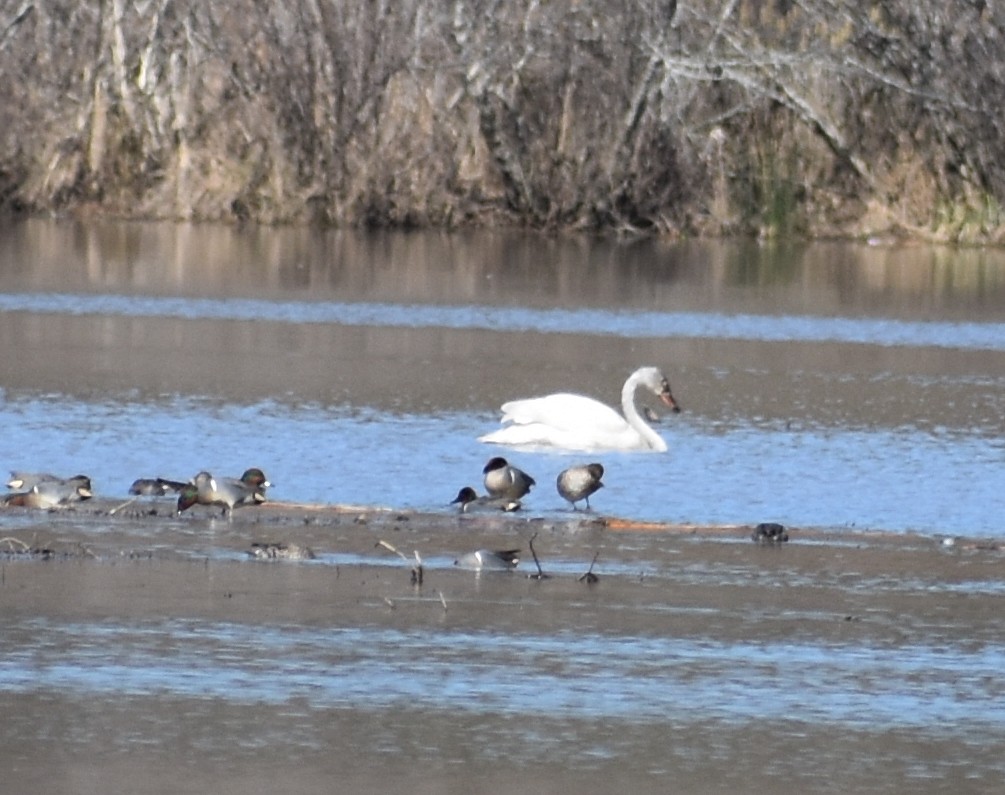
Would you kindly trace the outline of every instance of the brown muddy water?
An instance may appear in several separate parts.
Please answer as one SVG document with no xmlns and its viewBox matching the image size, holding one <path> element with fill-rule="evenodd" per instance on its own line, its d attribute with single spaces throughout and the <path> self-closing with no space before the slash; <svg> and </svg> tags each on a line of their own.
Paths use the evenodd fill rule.
<svg viewBox="0 0 1005 795">
<path fill-rule="evenodd" d="M 628 785 L 645 792 L 995 792 L 1005 785 L 1005 573 L 1001 523 L 1005 374 L 1005 259 L 997 252 L 839 244 L 784 246 L 588 242 L 510 234 L 373 235 L 140 224 L 95 226 L 32 220 L 0 233 L 0 467 L 91 474 L 98 497 L 86 507 L 50 513 L 0 508 L 0 760 L 5 792 L 552 792 Z M 640 363 L 663 367 L 685 411 L 655 425 L 671 447 L 667 455 L 599 454 L 607 473 L 591 514 L 572 514 L 553 488 L 556 473 L 583 455 L 489 447 L 474 440 L 497 425 L 500 402 L 562 389 L 615 402 L 623 378 Z M 202 511 L 176 518 L 169 500 L 142 500 L 112 514 L 136 476 L 187 478 L 202 468 L 235 475 L 261 465 L 275 484 L 268 504 L 225 521 Z M 479 486 L 484 459 L 501 451 L 533 474 L 539 483 L 517 516 L 456 516 L 446 505 L 462 484 Z M 460 554 L 476 548 L 520 548 L 524 558 L 514 572 L 471 572 L 452 565 Z M 313 560 L 254 561 L 246 550 L 262 541 L 308 545 Z M 786 523 L 792 540 L 778 548 L 754 545 L 749 528 L 761 520 Z M 423 585 L 411 585 L 408 564 L 375 543 L 382 538 L 424 561 Z M 389 506 L 390 511 L 311 509 L 293 504 Z M 532 579 L 531 537 L 549 579 Z M 597 584 L 580 580 L 596 554 Z"/>
</svg>

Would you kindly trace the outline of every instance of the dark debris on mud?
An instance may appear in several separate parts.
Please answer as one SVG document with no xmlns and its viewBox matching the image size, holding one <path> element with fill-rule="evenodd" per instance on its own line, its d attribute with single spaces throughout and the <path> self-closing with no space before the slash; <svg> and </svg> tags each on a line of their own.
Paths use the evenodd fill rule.
<svg viewBox="0 0 1005 795">
<path fill-rule="evenodd" d="M 38 545 L 33 542 L 29 543 L 12 536 L 0 538 L 0 560 L 4 561 L 23 560 L 32 560 L 41 561 L 92 558 L 96 557 L 90 549 L 81 544 L 74 544 L 65 548 L 59 549 L 46 545 Z"/>
</svg>

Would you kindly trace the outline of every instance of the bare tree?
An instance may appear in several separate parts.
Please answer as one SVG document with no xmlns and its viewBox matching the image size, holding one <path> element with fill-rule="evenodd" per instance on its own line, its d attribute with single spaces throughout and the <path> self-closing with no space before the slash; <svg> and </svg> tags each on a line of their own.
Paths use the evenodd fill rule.
<svg viewBox="0 0 1005 795">
<path fill-rule="evenodd" d="M 627 3 L 473 0 L 348 3 L 343 0 L 231 0 L 210 4 L 179 0 L 102 0 L 98 3 L 0 1 L 0 104 L 5 116 L 0 141 L 0 202 L 9 209 L 49 210 L 89 205 L 106 212 L 138 216 L 407 226 L 505 223 L 654 233 L 858 233 L 882 227 L 945 238 L 998 239 L 1005 182 L 998 117 L 1005 90 L 1002 20 L 990 3 L 856 2 L 849 0 L 639 0 Z"/>
</svg>

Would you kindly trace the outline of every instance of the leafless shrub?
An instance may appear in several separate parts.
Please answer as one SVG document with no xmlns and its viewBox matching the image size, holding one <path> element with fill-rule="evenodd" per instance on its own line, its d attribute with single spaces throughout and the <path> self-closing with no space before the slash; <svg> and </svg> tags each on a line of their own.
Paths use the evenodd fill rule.
<svg viewBox="0 0 1005 795">
<path fill-rule="evenodd" d="M 141 216 L 411 226 L 501 223 L 636 232 L 857 232 L 886 227 L 947 237 L 995 238 L 1005 181 L 998 117 L 1005 86 L 1001 20 L 989 3 L 827 0 L 641 0 L 629 3 L 462 0 L 449 4 L 409 0 L 350 3 L 343 0 L 225 0 L 219 3 L 161 0 L 102 0 L 92 3 L 15 1 L 0 4 L 0 104 L 6 116 L 0 140 L 0 202 L 9 209 L 37 210 L 95 207 L 102 212 Z"/>
</svg>

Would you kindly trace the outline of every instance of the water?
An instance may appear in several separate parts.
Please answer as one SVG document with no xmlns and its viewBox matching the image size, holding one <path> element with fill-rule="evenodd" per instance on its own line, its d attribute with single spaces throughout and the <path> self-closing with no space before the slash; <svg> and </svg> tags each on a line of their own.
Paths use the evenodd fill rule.
<svg viewBox="0 0 1005 795">
<path fill-rule="evenodd" d="M 124 495 L 135 477 L 187 478 L 202 469 L 237 475 L 250 464 L 265 468 L 281 500 L 443 508 L 463 485 L 479 486 L 485 459 L 502 451 L 540 482 L 526 507 L 544 515 L 565 509 L 552 484 L 559 470 L 574 462 L 597 459 L 607 468 L 606 487 L 593 501 L 604 513 L 657 521 L 735 524 L 769 520 L 799 526 L 996 536 L 1004 502 L 998 485 L 1005 418 L 1005 258 L 989 252 L 826 244 L 772 249 L 737 244 L 582 244 L 515 235 L 338 235 L 296 230 L 248 231 L 138 224 L 88 227 L 32 221 L 11 228 L 0 251 L 0 326 L 13 351 L 3 367 L 0 458 L 10 468 L 89 473 L 101 494 Z M 641 363 L 664 368 L 685 411 L 656 425 L 671 447 L 666 456 L 508 451 L 474 442 L 498 424 L 498 405 L 507 399 L 571 389 L 617 405 L 622 379 Z"/>
<path fill-rule="evenodd" d="M 661 338 L 713 338 L 775 342 L 834 342 L 894 346 L 902 345 L 1005 351 L 1005 324 L 834 318 L 803 316 L 770 316 L 741 314 L 586 310 L 503 308 L 484 306 L 429 306 L 406 304 L 269 301 L 242 299 L 162 298 L 110 295 L 93 296 L 55 293 L 0 295 L 0 310 L 87 316 L 265 321 L 301 324 L 326 323 L 347 326 L 378 326 L 394 328 L 431 328 L 574 334 L 587 329 L 591 335 Z"/>
<path fill-rule="evenodd" d="M 319 632 L 296 627 L 270 627 L 178 621 L 147 625 L 143 631 L 99 623 L 58 626 L 31 620 L 10 632 L 29 636 L 34 650 L 29 671 L 17 656 L 0 665 L 6 692 L 23 693 L 43 689 L 82 691 L 99 697 L 148 695 L 160 692 L 188 698 L 216 698 L 251 704 L 279 704 L 303 697 L 318 709 L 338 707 L 348 701 L 365 710 L 452 710 L 517 717 L 538 710 L 554 718 L 650 723 L 690 710 L 723 722 L 744 724 L 752 720 L 822 722 L 869 730 L 927 729 L 940 721 L 969 723 L 973 732 L 1005 730 L 1005 704 L 995 702 L 1002 689 L 996 681 L 1005 653 L 998 644 L 960 656 L 915 643 L 892 649 L 843 644 L 827 646 L 796 642 L 722 643 L 686 638 L 614 635 L 584 649 L 577 633 L 501 635 L 490 631 L 445 630 L 431 640 L 428 632 L 353 627 Z M 166 647 L 177 651 L 165 658 Z"/>
<path fill-rule="evenodd" d="M 629 782 L 647 793 L 661 791 L 669 776 L 684 789 L 790 786 L 801 791 L 897 791 L 907 782 L 920 792 L 993 791 L 1005 781 L 1002 665 L 1001 558 L 874 548 L 795 545 L 783 550 L 647 535 L 548 535 L 538 539 L 553 578 L 539 583 L 515 573 L 478 575 L 453 568 L 436 545 L 457 543 L 458 532 L 419 531 L 432 591 L 412 589 L 400 565 L 374 558 L 371 534 L 328 528 L 305 530 L 308 543 L 338 549 L 302 565 L 116 556 L 90 531 L 94 563 L 5 564 L 0 700 L 8 717 L 1 731 L 8 780 L 54 791 L 136 791 L 132 764 L 161 773 L 185 761 L 186 781 L 147 786 L 153 792 L 269 788 L 268 775 L 280 775 L 287 791 L 316 791 L 333 779 L 373 793 L 406 779 L 423 788 L 526 790 L 528 779 L 545 791 L 585 774 Z M 223 522 L 185 522 L 207 548 L 246 545 L 249 529 Z M 600 583 L 592 588 L 577 582 L 590 548 L 601 551 Z M 34 763 L 39 743 L 59 747 L 44 769 Z"/>
<path fill-rule="evenodd" d="M 251 464 L 263 466 L 274 484 L 277 500 L 357 504 L 444 511 L 462 484 L 481 488 L 481 463 L 498 449 L 537 478 L 540 486 L 525 500 L 527 508 L 542 516 L 563 516 L 568 506 L 554 490 L 554 478 L 565 466 L 596 457 L 606 466 L 605 489 L 591 501 L 602 512 L 641 520 L 725 524 L 777 521 L 796 526 L 995 536 L 1001 534 L 1000 439 L 942 429 L 848 429 L 839 434 L 827 428 L 702 422 L 668 419 L 664 432 L 673 446 L 666 456 L 627 453 L 598 455 L 513 452 L 474 441 L 494 422 L 491 413 L 396 414 L 372 409 L 290 405 L 273 401 L 236 405 L 186 397 L 153 402 L 124 399 L 85 402 L 48 396 L 7 398 L 1 411 L 9 445 L 32 453 L 12 460 L 12 468 L 91 473 L 103 493 L 124 496 L 134 477 L 161 475 L 185 480 L 201 468 L 237 475 Z M 417 460 L 424 477 L 415 478 Z M 926 482 L 939 488 L 919 489 Z"/>
<path fill-rule="evenodd" d="M 0 233 L 0 467 L 91 474 L 99 495 L 124 498 L 134 477 L 266 469 L 276 500 L 417 508 L 434 517 L 375 526 L 336 517 L 326 522 L 234 522 L 191 516 L 151 520 L 0 511 L 0 535 L 71 551 L 65 560 L 0 560 L 0 762 L 11 790 L 85 793 L 317 791 L 524 792 L 629 786 L 638 791 L 990 792 L 1005 784 L 1001 524 L 1005 386 L 1005 257 L 997 252 L 842 244 L 610 243 L 519 234 L 378 234 L 29 221 Z M 575 454 L 501 449 L 479 443 L 506 399 L 572 389 L 615 404 L 625 376 L 641 363 L 662 366 L 684 411 L 658 421 L 668 454 Z M 590 500 L 598 513 L 642 520 L 720 525 L 781 521 L 794 530 L 785 549 L 758 548 L 744 537 L 553 529 L 569 512 L 552 485 L 562 467 L 592 458 L 604 462 L 606 486 Z M 479 486 L 484 460 L 501 452 L 538 479 L 522 517 L 501 525 L 453 515 L 446 505 L 462 485 Z M 475 575 L 452 566 L 455 555 L 477 546 L 523 548 L 524 562 L 516 573 Z M 262 540 L 307 543 L 319 554 L 310 562 L 251 562 L 244 550 Z M 373 546 L 379 536 L 423 555 L 427 584 L 413 589 L 401 560 Z M 551 580 L 527 580 L 527 540 L 533 533 Z M 596 554 L 599 585 L 578 581 Z"/>
</svg>

